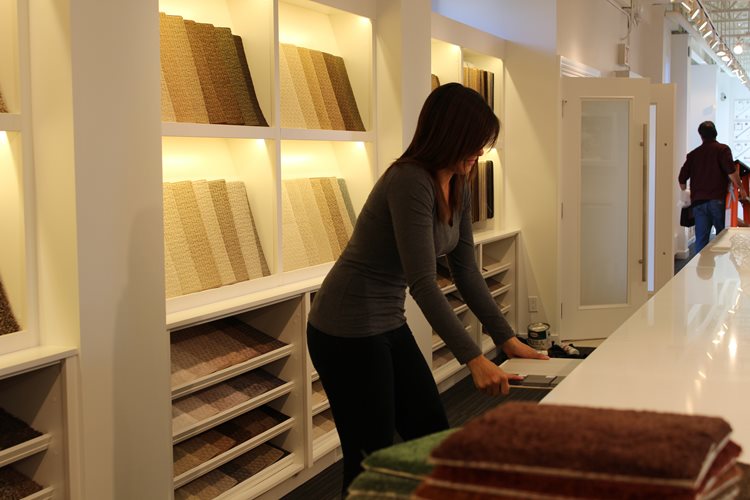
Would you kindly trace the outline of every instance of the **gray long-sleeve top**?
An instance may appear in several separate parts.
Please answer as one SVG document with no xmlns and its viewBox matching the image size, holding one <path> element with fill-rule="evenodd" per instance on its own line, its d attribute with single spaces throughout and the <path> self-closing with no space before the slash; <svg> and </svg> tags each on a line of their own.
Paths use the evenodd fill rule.
<svg viewBox="0 0 750 500">
<path fill-rule="evenodd" d="M 430 174 L 422 167 L 415 165 L 399 165 L 388 169 L 375 184 L 359 216 L 349 243 L 325 279 L 313 302 L 309 322 L 317 329 L 330 335 L 344 337 L 365 337 L 379 334 L 401 327 L 405 322 L 405 291 L 407 287 L 432 327 L 460 362 L 464 363 L 481 354 L 481 350 L 466 331 L 436 283 L 436 256 L 446 254 L 454 281 L 463 298 L 498 346 L 515 335 L 492 297 L 477 266 L 472 231 L 470 199 L 467 192 L 461 209 L 454 212 L 452 225 L 440 222 L 437 215 L 436 189 Z"/>
</svg>

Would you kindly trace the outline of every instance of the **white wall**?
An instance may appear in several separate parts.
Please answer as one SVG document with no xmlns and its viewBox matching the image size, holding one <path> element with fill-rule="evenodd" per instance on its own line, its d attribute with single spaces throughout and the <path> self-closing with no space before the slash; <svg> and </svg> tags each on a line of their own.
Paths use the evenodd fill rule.
<svg viewBox="0 0 750 500">
<path fill-rule="evenodd" d="M 702 144 L 697 129 L 700 123 L 707 120 L 716 121 L 718 95 L 717 86 L 719 69 L 713 65 L 690 65 L 689 70 L 689 83 L 690 95 L 688 100 L 687 115 L 687 152 Z"/>
<path fill-rule="evenodd" d="M 469 25 L 509 41 L 521 43 L 540 51 L 555 53 L 556 45 L 556 0 L 551 0 L 432 0 L 432 10 L 442 15 Z"/>
</svg>

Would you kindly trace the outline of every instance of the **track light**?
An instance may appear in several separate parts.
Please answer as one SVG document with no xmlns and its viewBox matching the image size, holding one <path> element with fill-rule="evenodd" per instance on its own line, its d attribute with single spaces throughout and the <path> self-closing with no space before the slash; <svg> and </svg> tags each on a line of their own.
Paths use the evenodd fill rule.
<svg viewBox="0 0 750 500">
<path fill-rule="evenodd" d="M 712 50 L 716 48 L 716 47 L 719 43 L 719 40 L 717 39 L 712 43 L 711 48 Z M 720 54 L 716 53 L 718 54 L 716 55 L 722 55 Z"/>
<path fill-rule="evenodd" d="M 706 32 L 703 36 L 703 38 L 706 38 L 712 34 L 712 30 L 710 30 Z"/>
<path fill-rule="evenodd" d="M 695 11 L 691 14 L 690 18 L 691 22 L 693 20 L 697 17 L 701 10 L 699 7 L 696 7 Z"/>
<path fill-rule="evenodd" d="M 730 57 L 726 54 L 721 57 L 722 61 L 727 62 L 730 60 Z"/>
<path fill-rule="evenodd" d="M 732 50 L 735 54 L 739 55 L 743 53 L 743 49 L 742 40 L 739 40 Z"/>
<path fill-rule="evenodd" d="M 701 24 L 698 30 L 701 31 L 707 26 L 708 22 L 707 20 L 704 20 Z"/>
<path fill-rule="evenodd" d="M 717 56 L 722 57 L 726 55 L 726 51 L 722 49 L 717 52 Z"/>
</svg>

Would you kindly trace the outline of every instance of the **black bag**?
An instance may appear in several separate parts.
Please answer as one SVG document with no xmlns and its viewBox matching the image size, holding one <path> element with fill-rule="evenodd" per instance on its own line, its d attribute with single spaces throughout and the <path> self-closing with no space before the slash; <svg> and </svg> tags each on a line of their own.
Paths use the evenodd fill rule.
<svg viewBox="0 0 750 500">
<path fill-rule="evenodd" d="M 693 227 L 695 224 L 695 220 L 693 215 L 692 206 L 686 206 L 681 209 L 680 220 L 680 225 L 684 227 Z"/>
</svg>

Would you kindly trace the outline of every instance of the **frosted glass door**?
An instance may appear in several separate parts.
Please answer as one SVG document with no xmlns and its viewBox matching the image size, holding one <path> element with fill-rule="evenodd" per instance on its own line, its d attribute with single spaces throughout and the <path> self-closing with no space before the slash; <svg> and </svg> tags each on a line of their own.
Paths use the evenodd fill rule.
<svg viewBox="0 0 750 500">
<path fill-rule="evenodd" d="M 581 307 L 626 304 L 628 292 L 628 195 L 630 99 L 587 100 L 581 101 L 581 135 L 580 258 Z"/>
</svg>

